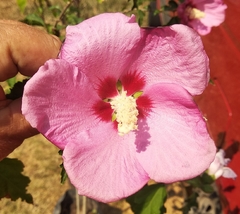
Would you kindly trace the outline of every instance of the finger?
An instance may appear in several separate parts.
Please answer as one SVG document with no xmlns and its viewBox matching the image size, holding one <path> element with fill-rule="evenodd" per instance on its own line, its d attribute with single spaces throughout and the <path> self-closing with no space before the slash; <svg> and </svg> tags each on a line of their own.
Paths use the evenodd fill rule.
<svg viewBox="0 0 240 214">
<path fill-rule="evenodd" d="M 5 94 L 3 89 L 1 85 L 0 86 L 0 110 L 6 107 L 11 101 L 10 100 L 6 100 Z"/>
<path fill-rule="evenodd" d="M 44 31 L 19 22 L 7 20 L 0 20 L 0 77 L 0 81 L 3 81 L 16 75 L 18 71 L 27 76 L 32 76 L 44 62 L 51 58 L 56 58 L 58 54 L 61 44 L 60 40 L 56 37 L 48 34 Z"/>
<path fill-rule="evenodd" d="M 7 106 L 10 102 L 9 100 L 6 100 L 4 91 L 1 85 L 0 86 L 0 110 Z"/>
<path fill-rule="evenodd" d="M 3 89 L 1 85 L 0 86 L 0 101 L 5 100 L 5 94 Z"/>
<path fill-rule="evenodd" d="M 37 134 L 38 132 L 37 130 L 32 128 L 28 122 L 26 121 L 24 117 L 19 110 L 21 106 L 21 99 L 17 99 L 10 103 L 7 108 L 0 110 L 0 119 L 1 123 L 0 136 L 0 160 L 7 156 L 10 153 L 23 142 L 24 139 L 33 136 Z"/>
</svg>

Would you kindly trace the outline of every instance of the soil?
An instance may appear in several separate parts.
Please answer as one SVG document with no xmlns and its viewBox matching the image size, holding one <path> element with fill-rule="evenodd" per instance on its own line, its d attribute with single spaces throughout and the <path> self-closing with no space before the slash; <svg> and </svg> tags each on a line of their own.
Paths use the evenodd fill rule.
<svg viewBox="0 0 240 214">
<path fill-rule="evenodd" d="M 7 1 L 0 1 L 0 19 L 9 19 L 18 20 L 22 18 L 23 16 L 20 12 L 20 11 L 17 6 L 15 0 L 9 0 Z"/>
</svg>

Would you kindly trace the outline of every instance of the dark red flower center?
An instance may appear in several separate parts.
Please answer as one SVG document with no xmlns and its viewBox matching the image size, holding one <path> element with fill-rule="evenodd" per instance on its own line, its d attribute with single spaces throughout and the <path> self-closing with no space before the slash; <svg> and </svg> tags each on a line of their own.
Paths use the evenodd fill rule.
<svg viewBox="0 0 240 214">
<path fill-rule="evenodd" d="M 93 107 L 94 114 L 103 121 L 110 122 L 108 121 L 113 121 L 120 135 L 123 135 L 129 132 L 137 129 L 137 119 L 147 117 L 152 107 L 152 102 L 150 98 L 146 95 L 145 95 L 143 90 L 145 86 L 145 81 L 144 77 L 141 77 L 139 73 L 135 72 L 131 72 L 133 73 L 128 73 L 120 77 L 118 80 L 112 77 L 108 77 L 100 81 L 97 92 L 101 100 L 95 103 Z"/>
</svg>

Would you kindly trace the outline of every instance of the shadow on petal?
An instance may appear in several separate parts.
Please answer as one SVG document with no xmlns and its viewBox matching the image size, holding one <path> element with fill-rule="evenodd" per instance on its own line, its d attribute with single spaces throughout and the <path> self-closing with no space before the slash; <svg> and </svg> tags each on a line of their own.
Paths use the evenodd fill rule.
<svg viewBox="0 0 240 214">
<path fill-rule="evenodd" d="M 138 120 L 138 131 L 135 132 L 136 136 L 135 144 L 136 146 L 136 150 L 138 153 L 146 151 L 147 148 L 150 144 L 150 137 L 151 137 L 149 133 L 149 127 L 146 121 L 146 120 L 141 119 L 143 120 Z"/>
</svg>

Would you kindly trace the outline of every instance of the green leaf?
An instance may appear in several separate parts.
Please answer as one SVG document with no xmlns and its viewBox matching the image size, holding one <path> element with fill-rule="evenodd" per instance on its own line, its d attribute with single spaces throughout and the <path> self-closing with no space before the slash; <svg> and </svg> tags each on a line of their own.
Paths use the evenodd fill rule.
<svg viewBox="0 0 240 214">
<path fill-rule="evenodd" d="M 138 9 L 139 7 L 139 6 L 143 5 L 144 1 L 145 0 L 133 0 L 133 5 L 131 10 Z"/>
<path fill-rule="evenodd" d="M 126 199 L 128 203 L 130 203 L 132 211 L 136 214 L 162 214 L 166 212 L 166 208 L 164 206 L 164 202 L 165 204 L 167 194 L 166 192 L 166 188 L 164 184 L 154 184 L 152 185 L 147 185 L 145 186 L 139 191 Z"/>
<path fill-rule="evenodd" d="M 28 15 L 27 15 L 23 21 L 23 22 L 28 24 L 30 25 L 45 26 L 45 24 L 42 18 L 39 16 L 35 14 L 30 14 Z"/>
<path fill-rule="evenodd" d="M 68 177 L 68 176 L 64 167 L 63 163 L 60 165 L 61 169 L 61 183 L 64 184 L 66 180 Z M 63 154 L 63 150 L 59 150 L 58 153 L 58 154 L 62 156 Z"/>
<path fill-rule="evenodd" d="M 133 0 L 133 5 L 131 9 L 131 10 L 138 9 L 138 0 Z"/>
<path fill-rule="evenodd" d="M 6 93 L 6 98 L 9 99 L 14 100 L 19 98 L 22 97 L 24 88 L 25 85 L 28 80 L 29 79 L 25 79 L 21 82 L 19 82 L 15 83 L 13 87 L 11 88 L 9 93 L 7 95 Z M 8 82 L 9 86 L 11 84 L 12 86 L 13 82 L 12 82 L 9 84 Z"/>
<path fill-rule="evenodd" d="M 61 171 L 61 183 L 64 184 L 66 180 L 68 177 L 68 176 L 64 167 L 63 162 L 60 166 L 62 170 Z"/>
<path fill-rule="evenodd" d="M 203 185 L 202 187 L 201 185 L 201 190 L 205 192 L 206 193 L 213 193 L 214 192 L 214 188 L 210 185 Z"/>
<path fill-rule="evenodd" d="M 22 13 L 23 13 L 26 7 L 27 1 L 28 0 L 17 0 L 17 4 L 21 12 Z"/>
<path fill-rule="evenodd" d="M 187 180 L 187 184 L 188 182 L 191 186 L 196 187 L 200 187 L 201 186 L 201 182 L 200 177 L 197 177 L 189 180 Z"/>
<path fill-rule="evenodd" d="M 194 192 L 189 196 L 191 197 L 189 197 L 185 200 L 185 204 L 182 209 L 183 214 L 188 214 L 192 206 L 193 207 L 198 207 L 197 199 L 198 195 L 198 193 Z"/>
<path fill-rule="evenodd" d="M 139 25 L 141 26 L 142 25 L 145 14 L 142 10 L 137 10 L 138 22 Z"/>
<path fill-rule="evenodd" d="M 66 22 L 69 24 L 73 25 L 78 24 L 83 21 L 83 19 L 79 17 L 76 16 L 76 14 L 74 14 L 74 12 L 67 11 L 69 12 L 66 14 Z"/>
<path fill-rule="evenodd" d="M 161 10 L 164 11 L 171 11 L 171 10 L 170 6 L 166 5 L 165 5 L 161 7 Z"/>
<path fill-rule="evenodd" d="M 50 7 L 47 9 L 51 10 L 52 13 L 54 17 L 58 17 L 61 13 L 61 10 L 58 5 L 54 5 Z"/>
<path fill-rule="evenodd" d="M 214 85 L 214 81 L 215 80 L 211 79 L 209 80 L 209 84 Z"/>
<path fill-rule="evenodd" d="M 13 77 L 9 79 L 8 78 L 7 82 L 10 88 L 12 88 L 16 82 L 16 77 Z"/>
<path fill-rule="evenodd" d="M 207 184 L 213 184 L 215 180 L 214 179 L 213 177 L 208 174 L 209 173 L 204 172 L 201 177 L 202 183 Z"/>
<path fill-rule="evenodd" d="M 155 16 L 163 12 L 164 11 L 164 7 L 163 6 L 160 10 L 156 9 L 154 11 L 153 15 Z"/>
<path fill-rule="evenodd" d="M 172 11 L 176 11 L 178 7 L 178 5 L 175 1 L 171 0 L 168 2 L 168 4 L 170 7 Z"/>
<path fill-rule="evenodd" d="M 169 26 L 176 24 L 180 24 L 180 22 L 179 17 L 175 16 L 173 17 L 172 17 L 166 25 Z"/>
<path fill-rule="evenodd" d="M 32 195 L 27 193 L 26 187 L 29 185 L 30 181 L 29 177 L 24 176 L 21 172 L 23 171 L 24 166 L 22 162 L 20 160 L 16 159 L 15 159 L 6 158 L 1 161 L 0 162 L 0 199 L 6 197 L 10 198 L 12 201 L 16 201 L 17 199 L 21 198 L 22 201 L 26 201 L 28 203 L 33 204 L 33 200 Z"/>
<path fill-rule="evenodd" d="M 214 182 L 214 179 L 206 173 L 203 173 L 203 174 L 195 178 L 188 180 L 187 179 L 187 183 L 188 183 L 192 186 L 196 188 L 200 188 L 203 191 L 207 193 L 211 193 L 214 192 L 214 188 L 210 185 Z"/>
</svg>

